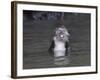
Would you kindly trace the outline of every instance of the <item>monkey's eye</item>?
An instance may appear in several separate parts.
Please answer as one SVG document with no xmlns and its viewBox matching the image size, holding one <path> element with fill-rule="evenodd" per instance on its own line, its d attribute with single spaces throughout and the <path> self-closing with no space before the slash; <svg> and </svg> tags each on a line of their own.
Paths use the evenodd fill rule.
<svg viewBox="0 0 100 80">
<path fill-rule="evenodd" d="M 58 33 L 61 34 L 62 32 L 62 30 L 59 30 Z"/>
</svg>

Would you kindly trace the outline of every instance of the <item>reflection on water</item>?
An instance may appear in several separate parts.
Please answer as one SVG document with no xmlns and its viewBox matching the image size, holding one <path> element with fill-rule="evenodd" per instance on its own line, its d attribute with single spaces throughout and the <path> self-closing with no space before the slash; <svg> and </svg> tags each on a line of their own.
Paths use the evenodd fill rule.
<svg viewBox="0 0 100 80">
<path fill-rule="evenodd" d="M 58 51 L 54 51 L 54 64 L 57 65 L 65 65 L 69 64 L 70 60 L 68 59 L 70 58 L 68 54 L 66 57 L 65 52 L 66 51 L 62 51 L 56 50 Z"/>
<path fill-rule="evenodd" d="M 57 65 L 65 65 L 69 64 L 70 60 L 69 61 L 69 57 L 65 56 L 60 56 L 62 57 L 55 57 L 54 60 L 54 64 Z"/>
</svg>

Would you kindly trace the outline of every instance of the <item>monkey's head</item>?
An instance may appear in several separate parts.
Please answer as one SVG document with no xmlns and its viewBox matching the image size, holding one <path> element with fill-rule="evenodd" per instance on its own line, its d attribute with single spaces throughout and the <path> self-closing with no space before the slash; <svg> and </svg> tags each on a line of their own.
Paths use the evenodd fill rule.
<svg viewBox="0 0 100 80">
<path fill-rule="evenodd" d="M 56 28 L 55 35 L 55 36 L 57 40 L 66 42 L 67 41 L 68 43 L 69 39 L 69 35 L 70 36 L 67 29 L 63 26 L 62 26 L 58 28 Z"/>
</svg>

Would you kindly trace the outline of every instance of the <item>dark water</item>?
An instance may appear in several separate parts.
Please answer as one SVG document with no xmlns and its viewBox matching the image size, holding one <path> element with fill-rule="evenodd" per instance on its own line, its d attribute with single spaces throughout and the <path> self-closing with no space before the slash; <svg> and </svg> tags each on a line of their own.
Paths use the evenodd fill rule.
<svg viewBox="0 0 100 80">
<path fill-rule="evenodd" d="M 23 68 L 25 69 L 42 68 L 62 67 L 66 67 L 83 66 L 89 66 L 91 61 L 90 60 L 90 28 L 90 15 L 88 14 L 82 14 L 78 15 L 68 14 L 70 15 L 65 15 L 65 17 L 64 24 L 69 31 L 70 35 L 70 48 L 71 46 L 70 52 L 70 56 L 65 58 L 65 60 L 64 64 L 60 65 L 57 65 L 56 62 L 58 63 L 55 58 L 51 55 L 50 54 L 48 51 L 49 48 L 52 40 L 53 34 L 53 33 L 55 29 L 58 25 L 60 21 L 58 20 L 52 20 L 54 21 L 48 20 L 36 21 L 28 20 L 24 20 L 23 33 L 24 38 L 23 39 L 23 48 L 24 46 L 23 53 Z M 63 61 L 60 61 L 60 63 L 62 62 L 63 64 Z"/>
</svg>

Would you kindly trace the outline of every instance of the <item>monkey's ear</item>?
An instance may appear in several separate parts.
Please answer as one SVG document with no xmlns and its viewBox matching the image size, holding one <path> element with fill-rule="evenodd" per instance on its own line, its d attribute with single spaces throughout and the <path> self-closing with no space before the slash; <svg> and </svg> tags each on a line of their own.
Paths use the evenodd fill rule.
<svg viewBox="0 0 100 80">
<path fill-rule="evenodd" d="M 71 35 L 67 32 L 69 31 L 67 31 L 65 32 L 68 37 Z"/>
<path fill-rule="evenodd" d="M 54 33 L 55 35 L 58 29 L 57 26 L 55 30 L 54 29 Z"/>
<path fill-rule="evenodd" d="M 68 35 L 69 36 L 70 36 L 69 32 Z"/>
</svg>

